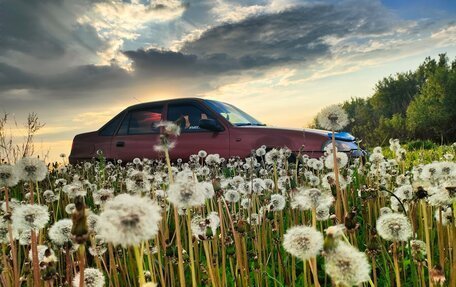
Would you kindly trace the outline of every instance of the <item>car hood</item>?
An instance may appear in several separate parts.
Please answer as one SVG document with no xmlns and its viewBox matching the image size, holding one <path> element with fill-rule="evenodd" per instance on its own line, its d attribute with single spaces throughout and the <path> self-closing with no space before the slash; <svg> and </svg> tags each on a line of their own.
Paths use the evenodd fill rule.
<svg viewBox="0 0 456 287">
<path fill-rule="evenodd" d="M 268 126 L 242 126 L 237 128 L 250 129 L 254 128 L 257 129 L 261 129 L 274 130 L 280 132 L 301 132 L 305 134 L 313 134 L 323 136 L 328 138 L 329 140 L 332 136 L 332 132 L 331 131 L 316 129 L 302 128 L 304 129 L 294 128 L 287 128 Z M 335 134 L 335 138 L 336 140 L 347 141 L 354 141 L 355 137 L 349 133 L 347 132 L 336 132 Z"/>
</svg>

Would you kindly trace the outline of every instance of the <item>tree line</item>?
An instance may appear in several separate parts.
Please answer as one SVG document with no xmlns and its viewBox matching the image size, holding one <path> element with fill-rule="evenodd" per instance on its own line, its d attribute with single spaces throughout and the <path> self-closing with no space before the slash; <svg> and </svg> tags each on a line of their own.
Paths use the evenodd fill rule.
<svg viewBox="0 0 456 287">
<path fill-rule="evenodd" d="M 439 143 L 451 143 L 456 141 L 456 58 L 451 63 L 446 54 L 439 54 L 438 59 L 426 58 L 422 64 L 414 71 L 399 73 L 384 78 L 376 84 L 373 96 L 366 98 L 355 98 L 345 101 L 342 105 L 348 114 L 351 121 L 345 130 L 352 133 L 358 138 L 362 139 L 364 144 L 368 146 L 385 145 L 390 138 L 397 138 L 402 141 L 419 140 L 429 140 Z M 312 127 L 319 128 L 318 123 L 315 118 Z"/>
</svg>

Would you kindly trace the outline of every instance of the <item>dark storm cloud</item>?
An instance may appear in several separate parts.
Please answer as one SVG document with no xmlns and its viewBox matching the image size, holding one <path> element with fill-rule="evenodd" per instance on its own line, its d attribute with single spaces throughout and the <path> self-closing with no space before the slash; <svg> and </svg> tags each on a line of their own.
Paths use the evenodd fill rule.
<svg viewBox="0 0 456 287">
<path fill-rule="evenodd" d="M 12 66 L 6 64 L 0 63 L 0 92 L 5 90 L 16 89 L 38 89 L 61 90 L 71 89 L 84 90 L 98 88 L 114 87 L 126 84 L 131 79 L 126 71 L 115 65 L 106 66 L 84 65 L 69 69 L 63 73 L 50 76 L 43 76 L 26 72 Z M 58 97 L 64 97 L 64 94 L 59 94 Z"/>
<path fill-rule="evenodd" d="M 392 29 L 393 23 L 391 15 L 377 3 L 371 2 L 358 2 L 346 1 L 342 4 L 317 4 L 310 6 L 298 7 L 278 13 L 261 15 L 248 18 L 240 22 L 223 24 L 210 29 L 204 32 L 198 40 L 185 43 L 180 52 L 164 51 L 153 49 L 147 50 L 127 51 L 123 53 L 133 61 L 138 74 L 142 73 L 156 75 L 182 75 L 193 76 L 202 74 L 225 73 L 235 70 L 245 70 L 287 64 L 298 64 L 302 62 L 310 62 L 318 58 L 331 56 L 330 45 L 325 41 L 328 36 L 340 37 L 351 36 L 357 36 L 362 37 L 384 33 Z"/>
<path fill-rule="evenodd" d="M 204 32 L 199 39 L 187 42 L 179 52 L 153 49 L 145 50 L 132 50 L 123 52 L 132 62 L 134 70 L 133 76 L 137 82 L 145 79 L 152 81 L 157 78 L 211 76 L 255 69 L 259 70 L 279 65 L 292 64 L 311 63 L 317 59 L 331 57 L 331 47 L 325 38 L 332 36 L 339 38 L 349 36 L 361 37 L 380 34 L 393 29 L 392 17 L 378 2 L 366 1 L 345 1 L 334 4 L 310 4 L 295 7 L 285 11 L 254 16 L 235 23 L 227 23 L 216 26 Z M 88 65 L 72 68 L 61 74 L 46 76 L 35 75 L 22 71 L 20 68 L 6 65 L 0 66 L 0 90 L 16 88 L 63 89 L 67 88 L 76 89 L 101 88 L 111 85 L 124 84 L 131 79 L 129 74 L 114 63 L 109 66 L 100 66 Z M 0 21 L 5 26 L 12 30 L 0 35 L 0 54 L 9 49 L 32 54 L 38 57 L 54 57 L 64 53 L 65 43 L 60 42 L 47 32 L 40 19 L 41 15 L 29 7 L 23 8 L 24 0 L 5 1 L 6 8 L 16 11 Z M 90 38 L 91 28 L 79 29 L 87 36 L 71 38 L 81 41 Z M 90 42 L 96 42 L 96 36 Z M 38 12 L 40 6 L 36 4 Z"/>
<path fill-rule="evenodd" d="M 301 60 L 326 53 L 328 45 L 324 40 L 327 36 L 343 37 L 349 35 L 357 35 L 361 36 L 384 33 L 392 29 L 392 18 L 386 10 L 374 2 L 361 1 L 344 1 L 339 4 L 316 4 L 312 6 L 297 7 L 290 10 L 278 13 L 256 16 L 237 23 L 230 23 L 212 28 L 204 33 L 197 41 L 187 43 L 181 51 L 203 55 L 215 53 L 225 53 L 238 56 L 253 55 L 266 55 L 272 58 L 279 58 L 285 55 L 297 60 Z"/>
<path fill-rule="evenodd" d="M 157 76 L 155 77 L 172 76 L 176 77 L 183 76 L 192 76 L 227 73 L 234 70 L 240 70 L 260 67 L 274 64 L 276 62 L 286 62 L 286 58 L 275 59 L 258 55 L 249 55 L 240 57 L 236 57 L 223 53 L 207 55 L 203 57 L 191 54 L 186 54 L 179 52 L 165 51 L 154 49 L 145 50 L 140 49 L 135 51 L 127 51 L 123 53 L 133 61 L 135 72 L 138 77 L 147 76 Z"/>
</svg>

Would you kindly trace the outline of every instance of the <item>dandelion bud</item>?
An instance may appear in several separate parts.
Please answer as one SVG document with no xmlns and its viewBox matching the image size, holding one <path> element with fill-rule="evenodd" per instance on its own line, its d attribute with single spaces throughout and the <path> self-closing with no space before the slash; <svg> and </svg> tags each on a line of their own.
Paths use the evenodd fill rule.
<svg viewBox="0 0 456 287">
<path fill-rule="evenodd" d="M 241 233 L 245 233 L 247 230 L 248 229 L 247 222 L 241 219 L 241 220 L 238 221 L 235 227 L 237 232 Z"/>
<path fill-rule="evenodd" d="M 82 244 L 86 242 L 88 238 L 88 232 L 89 232 L 87 224 L 87 217 L 85 213 L 85 205 L 84 201 L 82 197 L 77 197 L 75 200 L 75 206 L 76 206 L 75 210 L 72 214 L 72 218 L 73 224 L 71 231 L 72 236 L 74 241 L 79 244 Z"/>
<path fill-rule="evenodd" d="M 423 199 L 427 197 L 428 195 L 427 191 L 421 186 L 419 186 L 415 194 L 418 199 Z"/>
<path fill-rule="evenodd" d="M 356 230 L 359 226 L 359 224 L 356 220 L 357 215 L 356 210 L 353 210 L 345 216 L 345 226 L 348 231 L 352 231 Z"/>
<path fill-rule="evenodd" d="M 232 245 L 231 245 L 227 247 L 226 250 L 227 255 L 234 255 L 236 251 L 234 246 Z"/>
<path fill-rule="evenodd" d="M 442 287 L 446 280 L 445 275 L 442 268 L 438 265 L 435 266 L 435 267 L 429 270 L 429 275 L 434 284 L 436 284 Z"/>
</svg>

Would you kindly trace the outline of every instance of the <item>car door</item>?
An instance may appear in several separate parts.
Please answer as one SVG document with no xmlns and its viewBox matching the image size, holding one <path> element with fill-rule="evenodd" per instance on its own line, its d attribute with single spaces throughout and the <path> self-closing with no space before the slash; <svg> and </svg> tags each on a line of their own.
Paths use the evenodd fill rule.
<svg viewBox="0 0 456 287">
<path fill-rule="evenodd" d="M 163 110 L 163 105 L 154 105 L 135 109 L 128 111 L 123 120 L 115 136 L 113 137 L 111 145 L 111 152 L 114 158 L 129 162 L 136 158 L 147 158 L 151 159 L 158 158 L 159 154 L 154 149 L 154 145 L 158 144 L 159 140 L 160 129 L 156 125 L 162 120 Z"/>
<path fill-rule="evenodd" d="M 170 152 L 170 157 L 174 160 L 180 158 L 184 160 L 188 160 L 189 156 L 197 153 L 201 150 L 205 150 L 209 154 L 214 154 L 216 153 L 225 158 L 229 157 L 229 131 L 227 127 L 223 127 L 223 131 L 218 131 L 216 132 L 200 128 L 198 123 L 202 119 L 212 119 L 217 120 L 215 115 L 205 107 L 197 102 L 190 102 L 172 103 L 167 104 L 167 120 L 180 123 L 181 129 L 181 135 L 176 140 L 176 145 Z M 220 126 L 224 125 L 219 121 Z"/>
</svg>

